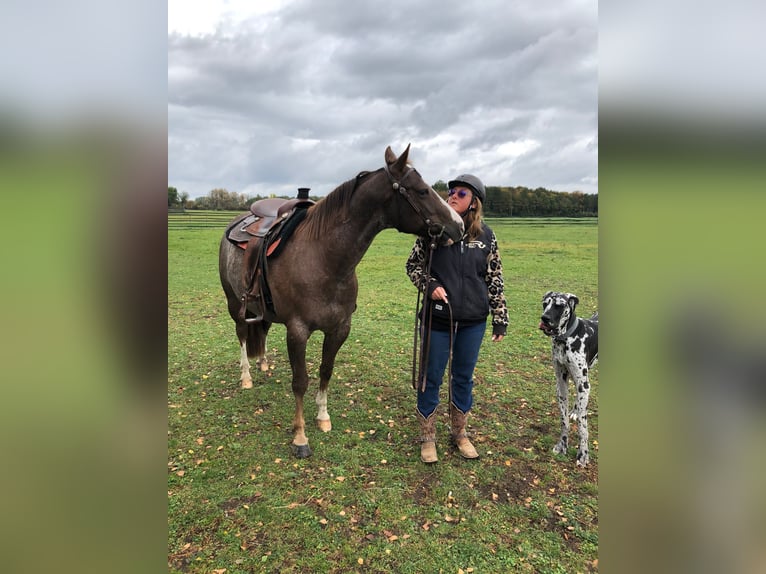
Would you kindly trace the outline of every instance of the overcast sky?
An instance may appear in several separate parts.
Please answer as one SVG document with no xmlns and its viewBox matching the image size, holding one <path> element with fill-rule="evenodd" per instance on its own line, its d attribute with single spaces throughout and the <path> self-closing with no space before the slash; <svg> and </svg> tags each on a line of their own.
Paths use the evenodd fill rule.
<svg viewBox="0 0 766 574">
<path fill-rule="evenodd" d="M 430 184 L 470 171 L 489 185 L 541 187 L 557 191 L 598 192 L 598 131 L 597 3 L 593 1 L 481 0 L 472 3 L 392 0 L 383 2 L 332 0 L 217 0 L 201 4 L 170 0 L 168 16 L 168 183 L 195 199 L 218 187 L 247 195 L 290 194 L 303 185 L 312 188 L 312 194 L 324 195 L 360 171 L 382 168 L 385 149 L 389 144 L 398 155 L 411 142 L 410 160 Z"/>
</svg>

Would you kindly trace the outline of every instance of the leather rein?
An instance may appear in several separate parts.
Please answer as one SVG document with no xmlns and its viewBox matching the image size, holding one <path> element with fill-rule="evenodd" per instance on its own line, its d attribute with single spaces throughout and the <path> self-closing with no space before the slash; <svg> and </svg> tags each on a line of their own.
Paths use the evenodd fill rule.
<svg viewBox="0 0 766 574">
<path fill-rule="evenodd" d="M 423 293 L 418 289 L 415 314 L 415 320 L 413 349 L 412 388 L 424 393 L 426 387 L 428 358 L 430 351 L 430 341 L 432 322 L 432 310 L 425 297 L 431 277 L 430 272 L 433 254 L 437 246 L 437 236 L 431 236 L 425 263 L 425 271 L 423 277 L 425 288 Z M 454 322 L 450 303 L 445 300 L 449 313 L 449 331 L 450 335 L 449 342 L 448 365 L 448 400 L 451 405 L 452 399 L 452 362 L 454 338 Z M 420 316 L 421 310 L 423 314 L 421 321 Z M 421 294 L 423 297 L 421 306 Z"/>
<path fill-rule="evenodd" d="M 425 296 L 421 299 L 422 292 L 418 289 L 415 314 L 415 320 L 413 348 L 412 388 L 425 392 L 426 380 L 427 362 L 430 349 L 430 339 L 432 320 L 431 306 L 426 304 Z M 415 212 L 422 218 L 428 229 L 429 240 L 429 247 L 426 257 L 424 274 L 423 279 L 426 292 L 430 279 L 430 273 L 432 257 L 437 245 L 437 240 L 444 234 L 445 225 L 436 224 L 422 212 L 421 208 L 416 204 L 408 193 L 408 190 L 402 183 L 411 172 L 416 170 L 410 166 L 398 181 L 393 177 L 387 165 L 384 168 L 394 190 L 400 193 L 407 201 Z M 449 402 L 452 402 L 452 362 L 454 335 L 454 324 L 451 305 L 445 300 L 449 313 L 450 338 L 449 343 L 448 368 L 449 385 L 448 383 Z M 419 321 L 419 315 L 423 308 L 423 319 Z"/>
</svg>

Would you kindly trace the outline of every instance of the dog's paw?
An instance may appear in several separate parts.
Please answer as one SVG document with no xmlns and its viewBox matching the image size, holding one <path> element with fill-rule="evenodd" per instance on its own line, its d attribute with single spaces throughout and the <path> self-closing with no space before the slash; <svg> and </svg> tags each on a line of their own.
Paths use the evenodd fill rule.
<svg viewBox="0 0 766 574">
<path fill-rule="evenodd" d="M 583 467 L 587 466 L 589 462 L 589 454 L 587 450 L 585 451 L 578 450 L 576 465 Z"/>
<path fill-rule="evenodd" d="M 567 448 L 567 441 L 563 439 L 562 439 L 554 446 L 553 451 L 556 454 L 566 454 Z"/>
</svg>

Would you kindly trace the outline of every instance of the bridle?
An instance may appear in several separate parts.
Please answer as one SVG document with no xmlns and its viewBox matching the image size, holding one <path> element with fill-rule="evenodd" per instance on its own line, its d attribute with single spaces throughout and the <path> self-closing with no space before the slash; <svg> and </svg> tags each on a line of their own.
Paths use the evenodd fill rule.
<svg viewBox="0 0 766 574">
<path fill-rule="evenodd" d="M 384 169 L 392 185 L 393 190 L 396 191 L 403 196 L 415 212 L 424 222 L 428 230 L 429 237 L 433 240 L 442 236 L 446 227 L 442 224 L 436 224 L 428 217 L 424 214 L 422 210 L 413 200 L 411 196 L 408 192 L 408 188 L 403 185 L 403 182 L 411 172 L 416 171 L 413 166 L 408 166 L 408 169 L 398 181 L 394 178 L 389 169 L 387 164 Z"/>
</svg>

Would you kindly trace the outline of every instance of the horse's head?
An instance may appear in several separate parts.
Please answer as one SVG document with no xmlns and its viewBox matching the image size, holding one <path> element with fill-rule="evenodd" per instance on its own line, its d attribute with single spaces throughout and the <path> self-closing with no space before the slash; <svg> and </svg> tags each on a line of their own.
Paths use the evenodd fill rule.
<svg viewBox="0 0 766 574">
<path fill-rule="evenodd" d="M 450 244 L 459 240 L 463 236 L 464 226 L 462 219 L 436 192 L 430 185 L 425 182 L 417 171 L 408 164 L 409 144 L 404 152 L 397 158 L 389 146 L 385 151 L 386 173 L 395 194 L 396 213 L 393 225 L 399 231 L 427 237 L 437 237 L 441 244 Z"/>
</svg>

